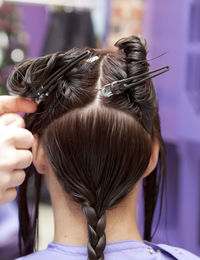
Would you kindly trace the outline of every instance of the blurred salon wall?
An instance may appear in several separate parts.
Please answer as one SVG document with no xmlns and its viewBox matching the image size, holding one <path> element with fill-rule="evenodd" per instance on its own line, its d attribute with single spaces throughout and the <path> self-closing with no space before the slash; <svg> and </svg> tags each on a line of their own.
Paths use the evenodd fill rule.
<svg viewBox="0 0 200 260">
<path fill-rule="evenodd" d="M 166 65 L 170 65 L 170 71 L 161 77 L 156 78 L 154 82 L 157 90 L 159 100 L 162 130 L 167 145 L 168 159 L 168 185 L 167 190 L 168 208 L 167 217 L 168 223 L 166 228 L 163 221 L 155 238 L 157 240 L 165 240 L 165 233 L 170 244 L 183 247 L 200 255 L 200 166 L 200 79 L 200 5 L 199 1 L 193 0 L 180 0 L 176 1 L 170 0 L 144 0 L 144 9 L 143 33 L 147 38 L 149 42 L 149 58 L 154 58 L 164 53 L 164 55 L 151 61 L 152 68 L 156 68 Z"/>
</svg>

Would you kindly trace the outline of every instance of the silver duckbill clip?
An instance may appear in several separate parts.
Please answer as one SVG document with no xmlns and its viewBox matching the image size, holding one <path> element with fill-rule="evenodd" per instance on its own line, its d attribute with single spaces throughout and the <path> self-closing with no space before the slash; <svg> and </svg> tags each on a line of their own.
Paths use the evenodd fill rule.
<svg viewBox="0 0 200 260">
<path fill-rule="evenodd" d="M 104 97 L 109 97 L 113 95 L 116 95 L 121 94 L 128 89 L 129 89 L 142 83 L 157 76 L 166 72 L 169 71 L 169 66 L 165 66 L 158 69 L 140 74 L 141 75 L 136 75 L 128 78 L 116 81 L 113 82 L 105 85 L 100 89 L 101 92 Z M 156 73 L 157 72 L 159 73 Z M 155 73 L 157 74 L 154 74 Z M 145 78 L 142 78 L 143 77 Z"/>
</svg>

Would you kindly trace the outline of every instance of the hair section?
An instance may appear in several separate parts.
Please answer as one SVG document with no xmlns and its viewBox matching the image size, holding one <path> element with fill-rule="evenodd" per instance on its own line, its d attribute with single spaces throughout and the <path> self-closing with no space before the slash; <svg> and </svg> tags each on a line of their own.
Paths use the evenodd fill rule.
<svg viewBox="0 0 200 260">
<path fill-rule="evenodd" d="M 39 135 L 49 161 L 62 187 L 76 202 L 80 203 L 88 225 L 88 260 L 103 260 L 106 241 L 105 231 L 106 223 L 106 212 L 123 200 L 141 178 L 147 168 L 151 155 L 152 141 L 155 137 L 160 145 L 159 170 L 155 169 L 144 181 L 144 211 L 145 215 L 144 232 L 144 239 L 151 240 L 153 216 L 159 192 L 159 186 L 163 189 L 165 166 L 165 151 L 161 135 L 156 94 L 151 79 L 125 91 L 121 94 L 108 97 L 103 97 L 100 90 L 106 84 L 135 75 L 141 75 L 149 70 L 149 65 L 146 59 L 146 46 L 143 40 L 136 36 L 120 39 L 116 44 L 117 51 L 113 52 L 106 50 L 96 50 L 88 48 L 75 48 L 67 52 L 61 52 L 30 60 L 18 65 L 8 79 L 8 87 L 11 92 L 23 96 L 28 96 L 37 92 L 46 80 L 61 67 L 86 50 L 90 50 L 91 56 L 83 60 L 52 84 L 56 85 L 55 89 L 45 101 L 40 103 L 36 113 L 26 115 L 25 119 L 27 127 L 31 132 Z M 33 225 L 29 215 L 27 203 L 27 189 L 29 174 L 25 183 L 20 187 L 19 202 L 20 226 L 20 241 L 23 254 L 33 252 L 37 225 L 39 194 L 39 181 L 37 181 L 36 191 L 35 215 Z M 40 179 L 39 175 L 35 174 L 36 181 Z"/>
</svg>

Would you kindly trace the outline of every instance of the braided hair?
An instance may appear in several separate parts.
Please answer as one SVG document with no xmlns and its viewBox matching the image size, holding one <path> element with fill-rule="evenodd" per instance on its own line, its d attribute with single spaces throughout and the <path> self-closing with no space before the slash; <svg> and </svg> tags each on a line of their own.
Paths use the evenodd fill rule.
<svg viewBox="0 0 200 260">
<path fill-rule="evenodd" d="M 62 66 L 73 60 L 74 56 L 80 55 L 84 50 L 90 50 L 90 57 L 82 60 L 69 71 L 65 73 L 54 83 L 55 89 L 44 101 L 39 104 L 36 112 L 25 116 L 26 127 L 34 134 L 38 133 L 48 159 L 63 189 L 78 203 L 82 206 L 83 213 L 87 221 L 88 237 L 88 260 L 103 260 L 106 243 L 105 229 L 106 225 L 106 212 L 122 201 L 141 178 L 147 167 L 152 153 L 152 141 L 155 137 L 160 144 L 159 170 L 155 169 L 143 182 L 145 203 L 144 208 L 145 219 L 144 228 L 144 239 L 151 240 L 152 234 L 152 224 L 154 212 L 159 192 L 159 187 L 163 188 L 165 168 L 165 152 L 160 130 L 160 125 L 157 100 L 152 81 L 148 80 L 119 94 L 108 97 L 101 95 L 100 89 L 105 85 L 117 80 L 124 79 L 134 75 L 140 75 L 150 69 L 146 57 L 147 53 L 145 40 L 137 36 L 120 39 L 115 45 L 118 51 L 100 50 L 88 48 L 75 48 L 67 52 L 59 52 L 23 62 L 16 67 L 8 79 L 7 85 L 10 92 L 26 97 L 30 93 L 37 93 L 46 80 Z M 41 176 L 35 173 L 36 169 L 32 165 L 28 170 L 26 179 L 20 188 L 18 204 L 19 208 L 20 228 L 19 237 L 20 251 L 22 255 L 33 252 L 36 246 L 38 207 L 40 196 Z M 35 178 L 35 213 L 33 222 L 28 211 L 27 188 L 29 180 L 32 174 Z"/>
</svg>

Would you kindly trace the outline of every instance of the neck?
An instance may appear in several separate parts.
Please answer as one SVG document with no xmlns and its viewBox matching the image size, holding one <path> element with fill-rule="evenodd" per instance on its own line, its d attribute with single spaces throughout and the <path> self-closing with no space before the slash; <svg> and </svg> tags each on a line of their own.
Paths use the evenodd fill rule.
<svg viewBox="0 0 200 260">
<path fill-rule="evenodd" d="M 50 191 L 54 215 L 55 229 L 54 242 L 70 245 L 87 245 L 88 241 L 87 226 L 86 220 L 79 205 L 71 201 L 71 200 L 58 185 L 56 189 Z M 134 192 L 133 192 L 118 205 L 111 210 L 106 211 L 106 227 L 105 231 L 106 235 L 106 242 L 109 243 L 126 240 L 138 240 L 142 241 L 136 222 L 136 209 L 137 193 L 138 187 L 136 187 Z"/>
<path fill-rule="evenodd" d="M 74 209 L 70 211 L 69 208 L 61 211 L 56 209 L 59 207 L 60 201 L 54 208 L 55 231 L 54 240 L 55 242 L 70 245 L 87 245 L 88 241 L 87 228 L 87 224 L 85 218 L 82 213 L 75 210 Z M 135 214 L 132 212 L 127 215 L 123 208 L 117 208 L 113 210 L 106 212 L 106 231 L 105 229 L 107 243 L 110 243 L 118 241 L 129 240 L 142 240 L 137 227 Z"/>
</svg>

